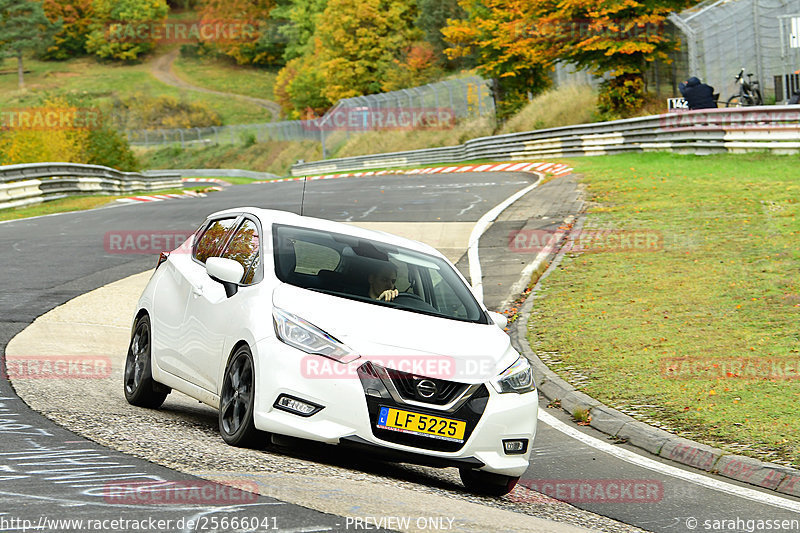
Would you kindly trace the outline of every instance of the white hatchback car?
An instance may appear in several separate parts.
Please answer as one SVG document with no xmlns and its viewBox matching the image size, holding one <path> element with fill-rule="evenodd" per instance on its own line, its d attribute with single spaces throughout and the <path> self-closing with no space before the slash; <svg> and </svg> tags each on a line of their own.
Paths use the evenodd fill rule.
<svg viewBox="0 0 800 533">
<path fill-rule="evenodd" d="M 218 409 L 220 433 L 227 443 L 239 446 L 255 444 L 267 432 L 379 452 L 392 461 L 458 468 L 466 488 L 484 494 L 506 494 L 527 468 L 537 424 L 537 396 L 530 365 L 511 345 L 502 328 L 506 318 L 486 310 L 451 263 L 430 246 L 392 235 L 280 211 L 244 207 L 215 213 L 180 248 L 162 256 L 138 304 L 124 374 L 125 396 L 132 405 L 159 408 L 173 388 Z"/>
</svg>

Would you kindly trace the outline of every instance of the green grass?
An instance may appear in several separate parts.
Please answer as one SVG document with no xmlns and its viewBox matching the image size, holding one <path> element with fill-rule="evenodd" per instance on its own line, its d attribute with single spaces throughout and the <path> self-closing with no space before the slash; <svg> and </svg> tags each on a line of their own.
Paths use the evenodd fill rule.
<svg viewBox="0 0 800 533">
<path fill-rule="evenodd" d="M 321 143 L 314 141 L 278 141 L 247 143 L 240 133 L 240 145 L 217 145 L 181 148 L 178 144 L 159 148 L 137 148 L 136 152 L 143 168 L 237 168 L 275 173 L 280 176 L 288 175 L 292 164 L 301 159 L 311 163 L 322 159 Z M 491 134 L 491 125 L 486 120 L 457 124 L 453 129 L 406 131 L 402 130 L 367 133 L 347 136 L 341 132 L 336 132 L 327 139 L 328 159 L 352 156 L 459 144 L 471 138 Z M 464 165 L 479 162 L 460 162 L 453 164 Z M 482 159 L 479 163 L 490 162 Z M 389 170 L 383 168 L 369 170 Z"/>
<path fill-rule="evenodd" d="M 300 158 L 312 163 L 321 160 L 321 145 L 313 141 L 282 141 L 278 142 L 258 143 L 247 147 L 231 145 L 216 145 L 205 147 L 193 147 L 181 148 L 178 144 L 156 149 L 147 149 L 137 148 L 136 152 L 143 168 L 154 169 L 185 168 L 235 168 L 273 173 L 279 176 L 289 176 L 291 166 Z M 499 162 L 489 159 L 401 167 L 404 171 L 419 168 L 475 165 Z M 395 170 L 399 167 L 379 167 L 367 169 L 376 172 L 386 170 Z M 231 181 L 231 178 L 223 177 L 224 180 Z"/>
<path fill-rule="evenodd" d="M 159 169 L 178 168 L 235 168 L 274 173 L 280 176 L 287 175 L 290 167 L 298 158 L 310 161 L 321 159 L 321 144 L 313 141 L 296 142 L 292 141 L 274 141 L 276 142 L 258 143 L 248 146 L 226 145 L 214 145 L 206 147 L 188 147 L 183 149 L 178 145 L 168 146 L 156 149 L 137 149 L 137 156 L 143 168 Z"/>
<path fill-rule="evenodd" d="M 257 181 L 261 181 L 263 180 L 253 178 L 243 177 L 213 176 L 200 176 L 197 178 L 206 179 L 218 179 L 224 181 L 233 185 L 242 185 L 251 184 Z M 188 177 L 193 177 L 191 176 L 185 176 Z"/>
<path fill-rule="evenodd" d="M 186 91 L 163 84 L 154 78 L 147 63 L 128 65 L 109 62 L 102 63 L 92 58 L 81 58 L 60 62 L 48 62 L 27 58 L 23 65 L 32 72 L 25 74 L 26 92 L 18 92 L 16 73 L 0 75 L 0 107 L 6 109 L 23 107 L 38 104 L 38 93 L 61 94 L 70 92 L 87 93 L 93 97 L 94 105 L 103 108 L 111 107 L 114 95 L 120 99 L 138 92 L 155 96 L 168 95 L 203 104 L 219 113 L 224 124 L 234 124 L 268 122 L 272 116 L 267 110 L 233 98 L 198 92 Z M 14 70 L 15 61 L 6 60 L 0 64 L 0 70 Z M 225 73 L 221 71 L 216 74 L 223 78 Z"/>
<path fill-rule="evenodd" d="M 341 132 L 337 132 L 329 138 L 328 143 L 329 150 L 333 147 L 331 158 L 335 158 L 421 149 L 458 145 L 475 138 L 492 135 L 495 121 L 484 118 L 465 122 L 459 122 L 452 127 L 409 130 L 400 129 L 362 133 L 345 136 Z"/>
<path fill-rule="evenodd" d="M 560 88 L 548 90 L 537 96 L 504 124 L 500 132 L 501 134 L 528 131 L 594 122 L 599 119 L 597 112 L 597 92 L 590 87 L 583 85 L 568 85 Z"/>
<path fill-rule="evenodd" d="M 168 194 L 176 193 L 180 194 L 188 190 L 201 190 L 205 187 L 187 187 L 187 188 L 140 192 L 121 195 L 76 195 L 29 206 L 14 208 L 0 209 L 0 221 L 15 220 L 51 214 L 87 210 L 104 206 L 115 202 L 116 199 L 139 195 Z"/>
<path fill-rule="evenodd" d="M 175 72 L 186 81 L 198 86 L 213 90 L 237 94 L 274 101 L 273 89 L 277 72 L 272 70 L 238 66 L 222 59 L 178 57 L 173 66 Z"/>
<path fill-rule="evenodd" d="M 613 407 L 687 437 L 739 453 L 800 466 L 800 421 L 796 406 L 800 398 L 800 379 L 787 379 L 759 369 L 753 377 L 715 376 L 731 359 L 774 364 L 800 377 L 800 252 L 800 186 L 797 156 L 752 155 L 684 156 L 662 153 L 571 159 L 576 171 L 583 173 L 589 206 L 586 222 L 588 227 L 659 231 L 664 241 L 660 251 L 568 254 L 544 284 L 545 291 L 531 318 L 531 345 L 561 376 L 580 384 L 583 391 Z M 679 357 L 687 357 L 700 364 L 676 378 L 673 370 Z"/>
</svg>

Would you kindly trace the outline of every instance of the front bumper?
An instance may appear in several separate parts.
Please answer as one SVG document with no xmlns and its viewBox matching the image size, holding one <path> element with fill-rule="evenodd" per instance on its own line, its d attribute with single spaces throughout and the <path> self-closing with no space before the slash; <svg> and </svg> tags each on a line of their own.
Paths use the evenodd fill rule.
<svg viewBox="0 0 800 533">
<path fill-rule="evenodd" d="M 286 345 L 273 337 L 259 342 L 255 349 L 256 385 L 254 421 L 257 428 L 264 431 L 333 444 L 340 444 L 378 453 L 393 461 L 438 466 L 453 466 L 475 468 L 510 476 L 520 476 L 526 471 L 537 424 L 538 399 L 536 391 L 524 394 L 499 394 L 490 386 L 480 385 L 458 409 L 449 412 L 431 407 L 405 404 L 385 395 L 379 397 L 373 390 L 369 396 L 357 370 L 366 360 L 362 358 L 346 366 L 321 357 L 306 354 Z M 436 416 L 467 420 L 468 430 L 462 443 L 386 431 L 375 427 L 377 412 L 381 406 L 394 407 Z M 323 406 L 321 410 L 308 418 L 273 407 L 281 393 Z M 504 439 L 528 439 L 528 445 L 525 454 L 509 455 L 503 451 Z M 317 371 L 322 367 L 330 370 L 326 372 Z"/>
</svg>

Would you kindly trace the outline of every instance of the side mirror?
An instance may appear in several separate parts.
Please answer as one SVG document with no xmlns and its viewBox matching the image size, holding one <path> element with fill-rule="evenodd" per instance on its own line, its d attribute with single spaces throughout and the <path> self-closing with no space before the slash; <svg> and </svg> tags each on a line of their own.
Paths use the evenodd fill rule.
<svg viewBox="0 0 800 533">
<path fill-rule="evenodd" d="M 206 270 L 209 276 L 214 280 L 222 283 L 229 298 L 238 292 L 238 284 L 241 280 L 244 274 L 244 267 L 238 262 L 231 259 L 216 257 L 211 257 L 206 260 Z"/>
<path fill-rule="evenodd" d="M 506 328 L 508 324 L 508 321 L 506 316 L 496 312 L 490 311 L 488 313 L 492 320 L 497 325 L 502 329 Z"/>
</svg>

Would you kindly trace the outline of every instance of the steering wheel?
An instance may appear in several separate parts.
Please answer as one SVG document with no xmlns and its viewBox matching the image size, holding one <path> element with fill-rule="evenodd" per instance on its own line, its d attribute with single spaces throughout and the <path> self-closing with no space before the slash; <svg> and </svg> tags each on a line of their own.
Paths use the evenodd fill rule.
<svg viewBox="0 0 800 533">
<path fill-rule="evenodd" d="M 438 310 L 419 296 L 413 293 L 400 293 L 391 301 L 403 307 L 411 309 L 433 312 L 438 312 Z"/>
<path fill-rule="evenodd" d="M 396 297 L 391 301 L 396 301 L 401 298 L 407 298 L 424 302 L 424 301 L 421 297 L 416 294 L 413 293 L 399 292 L 397 297 Z"/>
</svg>

